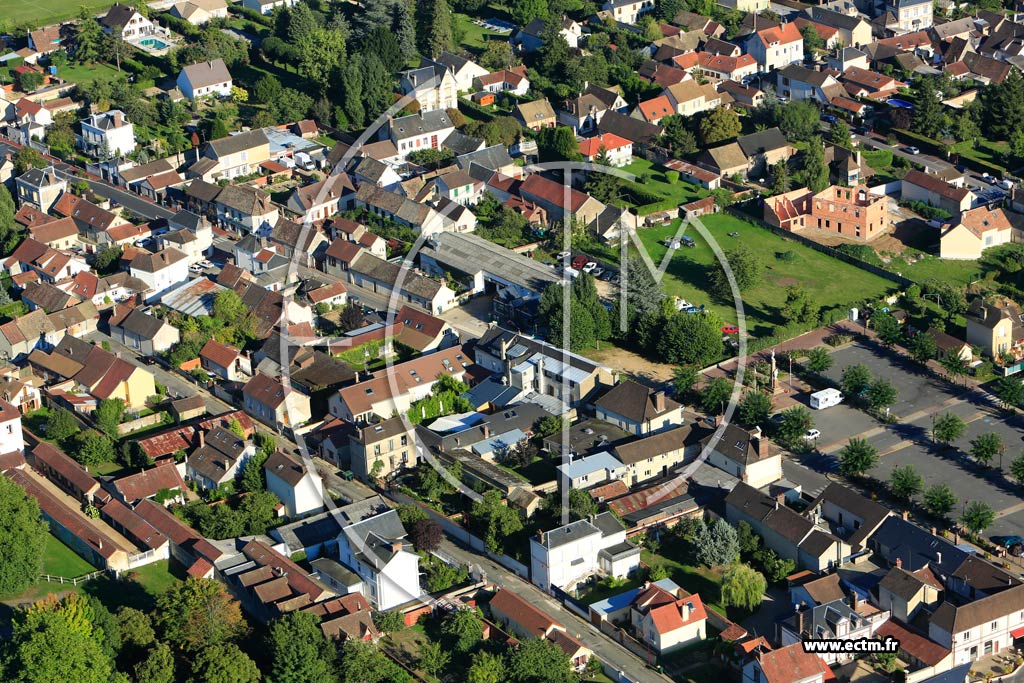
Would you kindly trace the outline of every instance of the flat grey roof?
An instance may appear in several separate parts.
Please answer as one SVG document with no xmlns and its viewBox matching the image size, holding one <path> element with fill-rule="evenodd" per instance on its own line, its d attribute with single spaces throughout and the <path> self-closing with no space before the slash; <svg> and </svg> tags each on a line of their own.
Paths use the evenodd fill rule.
<svg viewBox="0 0 1024 683">
<path fill-rule="evenodd" d="M 483 271 L 532 291 L 541 292 L 547 285 L 561 280 L 555 270 L 541 263 L 472 234 L 442 232 L 424 246 L 421 253 L 441 263 L 468 274 L 472 274 Z"/>
</svg>

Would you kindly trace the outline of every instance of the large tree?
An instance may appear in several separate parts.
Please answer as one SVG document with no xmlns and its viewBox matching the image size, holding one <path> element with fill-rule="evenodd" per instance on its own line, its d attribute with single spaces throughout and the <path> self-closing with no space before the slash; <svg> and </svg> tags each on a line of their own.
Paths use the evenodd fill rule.
<svg viewBox="0 0 1024 683">
<path fill-rule="evenodd" d="M 863 475 L 873 468 L 878 462 L 878 451 L 865 438 L 854 437 L 849 440 L 848 444 L 841 449 L 839 456 L 840 470 L 844 476 L 850 477 Z"/>
<path fill-rule="evenodd" d="M 918 81 L 914 113 L 912 126 L 915 132 L 934 139 L 940 136 L 949 123 L 948 117 L 945 112 L 945 107 L 939 99 L 934 80 L 931 76 L 922 76 Z"/>
<path fill-rule="evenodd" d="M 713 379 L 707 383 L 701 391 L 701 406 L 704 412 L 710 415 L 719 415 L 724 414 L 726 406 L 731 397 L 733 388 L 730 380 L 723 377 L 719 377 Z"/>
<path fill-rule="evenodd" d="M 874 314 L 871 319 L 871 324 L 879 339 L 885 345 L 890 347 L 898 343 L 902 340 L 902 332 L 901 325 L 892 314 L 885 312 Z"/>
<path fill-rule="evenodd" d="M 767 586 L 767 582 L 764 576 L 748 565 L 738 563 L 731 566 L 722 574 L 721 597 L 724 606 L 736 606 L 752 611 L 760 606 Z"/>
<path fill-rule="evenodd" d="M 569 656 L 550 640 L 542 638 L 527 639 L 513 649 L 509 657 L 507 672 L 511 683 L 573 683 L 576 679 L 571 667 Z"/>
<path fill-rule="evenodd" d="M 515 0 L 511 3 L 510 10 L 513 21 L 520 26 L 525 26 L 535 19 L 539 18 L 546 19 L 548 15 L 548 3 L 544 0 Z"/>
<path fill-rule="evenodd" d="M 957 415 L 950 412 L 946 412 L 933 419 L 932 438 L 937 443 L 947 446 L 964 434 L 967 428 L 966 423 Z"/>
<path fill-rule="evenodd" d="M 898 393 L 894 385 L 888 380 L 884 378 L 879 378 L 871 383 L 867 390 L 867 399 L 868 403 L 872 409 L 878 411 L 883 409 L 887 409 L 896 402 Z"/>
<path fill-rule="evenodd" d="M 715 567 L 730 564 L 736 560 L 739 555 L 739 543 L 737 533 L 734 527 L 721 520 L 717 520 L 701 527 L 694 542 L 696 560 L 701 564 L 710 567 Z"/>
<path fill-rule="evenodd" d="M 341 647 L 340 678 L 341 683 L 410 683 L 411 677 L 397 664 L 389 658 L 375 645 L 354 639 L 350 639 Z"/>
<path fill-rule="evenodd" d="M 931 485 L 924 493 L 923 499 L 924 507 L 932 514 L 938 517 L 942 517 L 949 513 L 956 505 L 957 499 L 952 489 L 948 484 L 942 483 Z"/>
<path fill-rule="evenodd" d="M 256 663 L 233 643 L 211 644 L 200 650 L 196 656 L 193 666 L 193 674 L 190 683 L 259 683 L 262 677 Z M 325 679 L 289 679 L 293 680 L 308 680 L 311 682 Z"/>
<path fill-rule="evenodd" d="M 726 252 L 726 259 L 728 263 L 737 287 L 742 292 L 747 291 L 756 286 L 762 281 L 767 265 L 760 253 L 742 242 Z M 733 296 L 732 287 L 723 269 L 715 271 L 713 286 L 716 293 L 725 300 L 732 300 Z"/>
<path fill-rule="evenodd" d="M 699 126 L 702 142 L 708 146 L 727 140 L 731 140 L 740 134 L 742 127 L 739 116 L 732 108 L 719 107 L 707 113 L 701 120 Z"/>
<path fill-rule="evenodd" d="M 484 651 L 474 655 L 472 662 L 467 673 L 467 683 L 501 683 L 506 680 L 505 671 L 505 662 L 501 656 Z"/>
<path fill-rule="evenodd" d="M 447 0 L 431 0 L 422 4 L 429 6 L 425 23 L 420 30 L 423 40 L 424 53 L 431 57 L 436 57 L 443 52 L 452 50 L 454 44 L 452 30 L 452 15 Z"/>
<path fill-rule="evenodd" d="M 174 683 L 176 679 L 174 656 L 168 644 L 162 641 L 156 643 L 148 652 L 144 659 L 137 663 L 134 668 L 135 680 L 141 683 Z"/>
<path fill-rule="evenodd" d="M 99 23 L 92 15 L 91 11 L 84 5 L 80 7 L 74 46 L 74 57 L 77 62 L 84 64 L 90 64 L 100 59 L 107 51 L 106 45 L 108 41 Z"/>
<path fill-rule="evenodd" d="M 42 519 L 38 503 L 19 486 L 6 477 L 0 477 L 0 517 L 3 521 L 4 533 L 0 535 L 0 585 L 0 594 L 16 594 L 23 591 L 38 578 L 41 572 L 43 552 L 47 542 L 60 543 L 55 539 L 48 539 L 48 527 Z"/>
<path fill-rule="evenodd" d="M 459 609 L 445 616 L 441 625 L 441 633 L 447 646 L 459 653 L 466 653 L 473 649 L 483 636 L 483 624 L 479 614 L 474 609 Z"/>
<path fill-rule="evenodd" d="M 829 184 L 829 170 L 824 158 L 824 148 L 820 137 L 813 137 L 808 142 L 807 148 L 804 154 L 803 178 L 806 185 L 812 192 L 822 192 Z"/>
<path fill-rule="evenodd" d="M 723 350 L 721 323 L 717 316 L 683 313 L 672 313 L 664 323 L 656 338 L 656 348 L 658 355 L 663 361 L 675 364 L 683 364 L 704 367 L 721 357 Z"/>
<path fill-rule="evenodd" d="M 970 453 L 975 460 L 984 466 L 989 466 L 996 457 L 1001 455 L 1005 450 L 1005 446 L 999 434 L 994 432 L 991 432 L 982 434 L 970 441 Z"/>
<path fill-rule="evenodd" d="M 124 418 L 126 405 L 124 401 L 119 398 L 101 399 L 96 409 L 93 416 L 98 429 L 109 437 L 114 439 L 119 438 L 119 427 Z"/>
<path fill-rule="evenodd" d="M 872 374 L 865 364 L 855 364 L 843 368 L 840 384 L 843 394 L 848 397 L 854 398 L 859 396 L 868 389 L 872 382 Z"/>
<path fill-rule="evenodd" d="M 766 425 L 772 410 L 772 398 L 763 392 L 750 390 L 746 393 L 740 401 L 738 408 L 739 421 L 745 426 L 752 428 L 756 426 Z"/>
<path fill-rule="evenodd" d="M 798 405 L 781 412 L 782 420 L 777 431 L 780 442 L 792 447 L 801 443 L 805 435 L 813 426 L 813 418 L 809 410 L 803 406 Z"/>
<path fill-rule="evenodd" d="M 4 664 L 4 680 L 9 683 L 49 683 L 71 681 L 78 683 L 110 683 L 114 672 L 111 660 L 103 651 L 99 641 L 93 634 L 91 623 L 86 619 L 75 619 L 62 609 L 30 609 L 14 622 L 13 631 L 6 648 L 7 654 Z"/>
<path fill-rule="evenodd" d="M 890 474 L 889 480 L 889 484 L 893 494 L 897 499 L 905 503 L 909 502 L 913 497 L 922 491 L 924 482 L 922 475 L 910 464 L 902 467 L 895 467 Z"/>
<path fill-rule="evenodd" d="M 1024 401 L 1024 385 L 1018 377 L 1010 375 L 1001 378 L 995 383 L 994 392 L 999 399 L 1001 404 L 1006 408 L 1012 408 L 1019 407 Z"/>
<path fill-rule="evenodd" d="M 307 612 L 296 611 L 285 615 L 271 623 L 267 639 L 268 653 L 271 659 L 271 670 L 267 678 L 267 683 L 318 683 L 331 680 L 337 675 L 334 669 L 334 649 L 331 643 L 325 639 L 319 627 L 319 618 Z"/>
<path fill-rule="evenodd" d="M 157 599 L 157 621 L 163 629 L 164 637 L 187 651 L 194 652 L 202 648 L 231 641 L 245 633 L 247 629 L 238 601 L 230 596 L 222 584 L 214 580 L 191 577 L 163 593 Z"/>
<path fill-rule="evenodd" d="M 995 520 L 995 512 L 989 504 L 983 501 L 975 500 L 967 504 L 960 521 L 967 529 L 976 534 L 980 534 L 986 530 Z"/>
</svg>

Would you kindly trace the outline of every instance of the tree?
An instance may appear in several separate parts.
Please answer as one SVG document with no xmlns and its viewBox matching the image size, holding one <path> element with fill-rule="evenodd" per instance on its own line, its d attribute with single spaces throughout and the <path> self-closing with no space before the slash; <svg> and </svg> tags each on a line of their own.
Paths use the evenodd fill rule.
<svg viewBox="0 0 1024 683">
<path fill-rule="evenodd" d="M 809 350 L 807 354 L 807 368 L 814 372 L 821 373 L 826 371 L 832 366 L 833 362 L 831 354 L 823 347 L 818 346 Z"/>
<path fill-rule="evenodd" d="M 7 644 L 4 665 L 4 680 L 10 683 L 51 683 L 55 681 L 73 681 L 77 683 L 108 683 L 114 674 L 111 659 L 104 653 L 87 620 L 76 627 L 64 611 L 59 609 L 30 609 L 13 623 L 13 632 Z"/>
<path fill-rule="evenodd" d="M 770 417 L 773 405 L 771 397 L 761 391 L 748 391 L 741 400 L 738 407 L 739 420 L 744 425 L 751 428 L 766 424 Z"/>
<path fill-rule="evenodd" d="M 858 397 L 869 388 L 873 380 L 870 370 L 864 364 L 857 364 L 848 366 L 843 370 L 840 383 L 843 394 L 848 397 Z"/>
<path fill-rule="evenodd" d="M 95 466 L 105 462 L 113 461 L 115 457 L 115 451 L 113 442 L 109 437 L 94 430 L 85 430 L 77 433 L 74 438 L 74 445 L 70 453 L 78 462 L 87 467 Z"/>
<path fill-rule="evenodd" d="M 283 88 L 279 80 L 273 74 L 266 74 L 257 81 L 253 87 L 252 94 L 256 101 L 263 104 L 271 104 L 281 96 Z"/>
<path fill-rule="evenodd" d="M 811 191 L 816 193 L 825 189 L 829 184 L 829 170 L 825 161 L 823 144 L 820 137 L 813 137 L 808 143 L 804 156 L 803 178 L 806 185 Z"/>
<path fill-rule="evenodd" d="M 760 546 L 761 539 L 753 530 L 749 523 L 741 521 L 736 525 L 738 546 L 741 557 L 750 557 L 757 551 Z"/>
<path fill-rule="evenodd" d="M 922 477 L 911 464 L 901 467 L 895 467 L 890 474 L 889 482 L 890 488 L 894 496 L 905 503 L 909 502 L 913 497 L 922 491 L 924 482 Z"/>
<path fill-rule="evenodd" d="M 340 675 L 341 683 L 410 683 L 411 677 L 376 646 L 367 642 L 349 638 L 342 647 L 341 652 Z"/>
<path fill-rule="evenodd" d="M 787 103 L 785 107 L 778 107 L 778 126 L 789 141 L 809 141 L 817 135 L 819 128 L 819 111 L 816 104 L 808 99 Z"/>
<path fill-rule="evenodd" d="M 136 664 L 134 670 L 135 680 L 141 683 L 174 683 L 176 679 L 174 657 L 168 644 L 162 641 L 156 643 L 143 660 Z"/>
<path fill-rule="evenodd" d="M 892 314 L 886 312 L 882 312 L 872 316 L 871 321 L 872 326 L 880 340 L 885 346 L 890 347 L 900 342 L 902 338 L 902 330 L 900 324 Z"/>
<path fill-rule="evenodd" d="M 420 646 L 419 651 L 419 666 L 430 675 L 438 675 L 448 666 L 451 661 L 451 653 L 441 647 L 440 643 L 433 641 L 428 641 Z"/>
<path fill-rule="evenodd" d="M 934 79 L 929 76 L 924 76 L 918 80 L 912 128 L 916 132 L 930 138 L 938 138 L 949 123 L 944 106 L 938 97 Z"/>
<path fill-rule="evenodd" d="M 159 595 L 157 599 L 157 622 L 163 629 L 165 639 L 178 645 L 187 651 L 195 652 L 202 648 L 222 644 L 241 636 L 247 629 L 238 602 L 229 595 L 223 585 L 214 580 L 192 577 Z"/>
<path fill-rule="evenodd" d="M 414 522 L 410 528 L 410 539 L 417 551 L 430 553 L 439 548 L 443 539 L 443 531 L 439 523 L 430 519 L 425 519 Z"/>
<path fill-rule="evenodd" d="M 832 124 L 829 133 L 829 140 L 832 144 L 844 147 L 848 149 L 852 149 L 852 144 L 850 128 L 846 122 L 842 120 L 838 120 Z"/>
<path fill-rule="evenodd" d="M 937 346 L 934 337 L 928 333 L 921 333 L 913 337 L 908 344 L 908 348 L 914 360 L 922 364 L 926 363 L 937 355 Z"/>
<path fill-rule="evenodd" d="M 539 18 L 546 19 L 548 15 L 548 6 L 546 0 L 515 0 L 511 4 L 510 11 L 513 21 L 520 26 L 525 26 L 535 19 Z"/>
<path fill-rule="evenodd" d="M 123 249 L 119 246 L 115 247 L 104 246 L 97 251 L 93 261 L 93 270 L 100 274 L 106 275 L 115 272 L 119 261 L 123 253 Z"/>
<path fill-rule="evenodd" d="M 396 633 L 405 629 L 405 624 L 404 617 L 401 612 L 393 611 L 373 612 L 373 622 L 377 629 L 386 634 Z"/>
<path fill-rule="evenodd" d="M 971 501 L 966 506 L 963 514 L 960 520 L 962 525 L 970 531 L 976 534 L 980 534 L 994 522 L 996 517 L 995 512 L 989 504 L 983 501 Z"/>
<path fill-rule="evenodd" d="M 499 655 L 484 651 L 474 655 L 471 665 L 467 673 L 467 683 L 501 683 L 506 680 L 504 659 Z"/>
<path fill-rule="evenodd" d="M 48 535 L 48 527 L 42 519 L 38 503 L 19 486 L 6 477 L 0 477 L 0 517 L 3 521 L 4 533 L 0 535 L 0 556 L 3 560 L 0 564 L 0 594 L 14 594 L 21 593 L 38 578 L 41 572 L 43 554 Z"/>
<path fill-rule="evenodd" d="M 952 382 L 955 382 L 958 377 L 965 377 L 969 370 L 969 364 L 963 357 L 958 354 L 949 353 L 942 357 L 940 364 L 943 368 Z"/>
<path fill-rule="evenodd" d="M 294 611 L 270 623 L 267 641 L 269 654 L 271 659 L 271 670 L 267 678 L 267 683 L 316 683 L 333 679 L 335 675 L 333 646 L 324 638 L 319 626 L 319 619 L 308 612 Z"/>
<path fill-rule="evenodd" d="M 748 565 L 737 563 L 726 569 L 722 576 L 721 591 L 722 605 L 739 607 L 752 611 L 759 607 L 762 602 L 764 594 L 767 588 L 767 582 L 764 576 Z"/>
<path fill-rule="evenodd" d="M 782 311 L 783 318 L 788 322 L 803 324 L 816 322 L 818 318 L 819 308 L 805 289 L 797 284 L 787 287 L 785 300 Z"/>
<path fill-rule="evenodd" d="M 512 683 L 572 683 L 576 680 L 569 657 L 562 649 L 546 638 L 530 638 L 520 643 L 510 654 L 507 668 L 508 678 Z"/>
<path fill-rule="evenodd" d="M 879 411 L 883 409 L 887 409 L 896 401 L 898 393 L 896 389 L 890 381 L 884 378 L 879 378 L 871 383 L 867 390 L 867 399 L 868 403 L 873 410 Z"/>
<path fill-rule="evenodd" d="M 947 446 L 953 441 L 959 438 L 966 431 L 967 427 L 966 423 L 958 416 L 950 412 L 946 412 L 934 419 L 932 434 L 933 440 L 937 443 Z"/>
<path fill-rule="evenodd" d="M 1016 458 L 1010 463 L 1009 470 L 1012 477 L 1016 480 L 1018 484 L 1024 484 L 1024 454 Z"/>
<path fill-rule="evenodd" d="M 598 507 L 597 501 L 585 490 L 572 488 L 569 492 L 569 506 L 571 515 L 574 520 L 585 519 L 597 513 Z"/>
<path fill-rule="evenodd" d="M 772 583 L 778 582 L 792 574 L 796 567 L 796 561 L 780 557 L 775 551 L 769 548 L 762 548 L 754 554 L 756 560 L 761 566 L 764 571 L 767 580 Z"/>
<path fill-rule="evenodd" d="M 999 379 L 996 383 L 994 388 L 994 392 L 1004 407 L 1009 408 L 1019 407 L 1024 401 L 1024 385 L 1018 377 L 1012 376 L 1006 376 Z"/>
<path fill-rule="evenodd" d="M 700 136 L 704 145 L 709 146 L 725 140 L 730 140 L 738 136 L 743 128 L 737 112 L 730 108 L 718 107 L 702 118 L 699 125 Z"/>
<path fill-rule="evenodd" d="M 221 643 L 207 646 L 198 652 L 193 665 L 193 675 L 190 683 L 259 683 L 262 677 L 258 668 L 254 661 L 233 643 Z"/>
<path fill-rule="evenodd" d="M 704 412 L 710 415 L 719 415 L 724 414 L 726 405 L 730 400 L 732 393 L 732 383 L 727 379 L 723 377 L 719 377 L 713 379 L 705 385 L 701 392 L 701 405 Z"/>
<path fill-rule="evenodd" d="M 771 171 L 772 179 L 771 191 L 773 195 L 784 194 L 790 190 L 792 181 L 788 161 L 784 159 L 780 161 L 773 166 Z"/>
<path fill-rule="evenodd" d="M 942 517 L 949 513 L 954 507 L 957 501 L 952 489 L 948 484 L 940 483 L 931 486 L 924 492 L 923 501 L 925 509 L 937 517 Z"/>
<path fill-rule="evenodd" d="M 93 17 L 89 9 L 83 5 L 79 12 L 74 45 L 74 56 L 76 61 L 82 64 L 90 64 L 98 60 L 106 51 L 106 44 L 107 40 L 98 21 Z"/>
<path fill-rule="evenodd" d="M 878 459 L 878 450 L 864 438 L 854 437 L 849 440 L 848 444 L 841 449 L 839 456 L 839 464 L 841 473 L 847 477 L 862 476 L 877 465 Z"/>
<path fill-rule="evenodd" d="M 452 15 L 446 0 L 434 0 L 430 3 L 429 20 L 426 29 L 423 33 L 425 42 L 426 54 L 431 57 L 437 57 L 441 52 L 450 51 L 454 44 L 452 32 Z"/>
<path fill-rule="evenodd" d="M 538 151 L 541 161 L 547 162 L 554 161 L 575 161 L 580 159 L 579 144 L 571 128 L 564 126 L 558 126 L 551 128 L 545 128 L 541 130 L 537 140 L 538 144 Z M 560 220 L 562 216 L 557 215 L 548 217 L 553 220 Z"/>
<path fill-rule="evenodd" d="M 57 442 L 62 442 L 80 431 L 81 427 L 69 410 L 62 407 L 51 410 L 47 418 L 45 430 L 46 437 Z"/>
<path fill-rule="evenodd" d="M 699 377 L 699 372 L 697 368 L 691 365 L 682 365 L 674 369 L 673 374 L 673 388 L 677 399 L 681 401 L 686 396 L 690 394 Z"/>
<path fill-rule="evenodd" d="M 739 554 L 739 542 L 735 528 L 721 520 L 717 520 L 712 523 L 701 527 L 694 542 L 696 559 L 699 563 L 708 567 L 715 567 L 729 564 L 735 561 Z"/>
<path fill-rule="evenodd" d="M 239 481 L 241 490 L 248 492 L 265 491 L 267 486 L 265 470 L 263 466 L 269 456 L 265 453 L 257 452 L 244 463 Z"/>
<path fill-rule="evenodd" d="M 726 258 L 737 286 L 741 292 L 747 291 L 761 282 L 767 265 L 760 253 L 741 242 L 741 243 L 726 252 Z M 733 299 L 731 286 L 723 270 L 715 273 L 713 285 L 716 292 L 724 299 L 729 300 Z"/>
<path fill-rule="evenodd" d="M 720 320 L 715 316 L 681 313 L 671 314 L 664 322 L 659 335 L 656 339 L 656 350 L 659 357 L 666 362 L 704 367 L 721 357 L 723 346 Z"/>
<path fill-rule="evenodd" d="M 441 632 L 446 644 L 458 653 L 466 653 L 473 649 L 483 636 L 483 625 L 479 615 L 474 609 L 460 609 L 448 614 L 444 619 L 441 625 Z"/>
<path fill-rule="evenodd" d="M 811 55 L 814 51 L 824 49 L 824 42 L 815 29 L 814 25 L 809 23 L 799 30 L 802 35 L 805 54 Z"/>
<path fill-rule="evenodd" d="M 782 412 L 782 420 L 778 428 L 778 437 L 781 442 L 792 447 L 803 442 L 804 437 L 809 429 L 813 427 L 813 419 L 809 410 L 802 406 L 795 406 Z"/>
<path fill-rule="evenodd" d="M 13 161 L 14 172 L 19 175 L 31 168 L 44 168 L 50 164 L 38 151 L 30 147 L 23 147 L 14 154 Z"/>
<path fill-rule="evenodd" d="M 1001 438 L 998 433 L 991 432 L 979 435 L 978 437 L 970 441 L 970 453 L 975 460 L 984 466 L 989 466 L 994 459 L 1005 451 L 1005 447 Z"/>
<path fill-rule="evenodd" d="M 97 428 L 109 437 L 115 439 L 119 437 L 119 428 L 121 423 L 124 419 L 125 409 L 125 402 L 119 398 L 105 399 L 100 401 L 93 415 Z"/>
</svg>

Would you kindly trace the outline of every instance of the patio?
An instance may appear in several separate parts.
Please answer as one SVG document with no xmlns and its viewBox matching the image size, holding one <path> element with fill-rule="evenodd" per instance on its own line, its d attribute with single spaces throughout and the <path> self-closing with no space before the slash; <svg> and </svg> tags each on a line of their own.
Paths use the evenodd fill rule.
<svg viewBox="0 0 1024 683">
<path fill-rule="evenodd" d="M 970 676 L 972 680 L 988 680 L 994 677 L 1008 674 L 1014 672 L 1024 663 L 1024 659 L 1016 648 L 1005 648 L 999 652 L 979 658 L 972 663 L 970 670 Z"/>
</svg>

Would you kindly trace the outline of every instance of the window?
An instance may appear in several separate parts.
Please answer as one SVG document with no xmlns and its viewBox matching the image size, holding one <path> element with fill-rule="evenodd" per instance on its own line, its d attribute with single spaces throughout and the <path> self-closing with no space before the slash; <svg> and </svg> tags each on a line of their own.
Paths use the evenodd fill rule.
<svg viewBox="0 0 1024 683">
<path fill-rule="evenodd" d="M 992 621 L 990 627 L 992 631 L 996 631 L 998 627 L 998 622 L 996 621 Z"/>
</svg>

